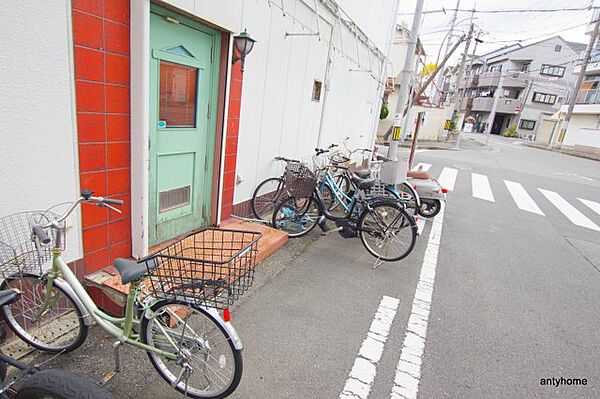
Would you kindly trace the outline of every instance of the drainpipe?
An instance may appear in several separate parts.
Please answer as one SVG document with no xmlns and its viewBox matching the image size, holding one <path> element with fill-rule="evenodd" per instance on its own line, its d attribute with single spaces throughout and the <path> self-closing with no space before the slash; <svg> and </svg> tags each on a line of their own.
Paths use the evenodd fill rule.
<svg viewBox="0 0 600 399">
<path fill-rule="evenodd" d="M 319 124 L 317 143 L 317 147 L 321 148 L 322 133 L 325 115 L 326 113 L 326 106 L 330 85 L 330 72 L 332 60 L 331 56 L 333 45 L 333 36 L 335 29 L 335 25 L 331 25 L 331 31 L 329 41 L 325 74 L 324 79 L 324 88 L 323 99 Z"/>
</svg>

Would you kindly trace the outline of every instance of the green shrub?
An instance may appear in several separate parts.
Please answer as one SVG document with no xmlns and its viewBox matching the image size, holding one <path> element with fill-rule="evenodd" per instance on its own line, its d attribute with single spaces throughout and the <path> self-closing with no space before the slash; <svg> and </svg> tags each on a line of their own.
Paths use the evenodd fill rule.
<svg viewBox="0 0 600 399">
<path fill-rule="evenodd" d="M 380 112 L 380 120 L 382 120 L 386 118 L 389 114 L 389 109 L 386 103 L 382 103 L 382 104 Z"/>
<path fill-rule="evenodd" d="M 511 125 L 503 134 L 503 136 L 512 138 L 516 138 L 519 137 L 519 136 L 516 125 Z"/>
</svg>

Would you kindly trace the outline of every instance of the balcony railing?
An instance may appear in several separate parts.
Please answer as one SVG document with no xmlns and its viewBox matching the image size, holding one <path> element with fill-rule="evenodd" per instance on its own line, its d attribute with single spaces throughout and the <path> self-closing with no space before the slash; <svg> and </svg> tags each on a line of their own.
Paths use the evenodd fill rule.
<svg viewBox="0 0 600 399">
<path fill-rule="evenodd" d="M 600 104 L 600 89 L 588 89 L 586 90 L 580 90 L 577 95 L 576 102 L 578 104 Z"/>
</svg>

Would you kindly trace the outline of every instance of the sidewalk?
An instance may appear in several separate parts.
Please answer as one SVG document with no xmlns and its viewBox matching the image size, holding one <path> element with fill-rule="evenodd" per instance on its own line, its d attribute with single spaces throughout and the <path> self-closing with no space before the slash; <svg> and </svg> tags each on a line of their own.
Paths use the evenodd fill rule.
<svg viewBox="0 0 600 399">
<path fill-rule="evenodd" d="M 485 148 L 485 145 L 474 138 L 465 134 L 461 134 L 459 148 L 456 148 L 456 140 L 454 139 L 446 141 L 422 140 L 418 140 L 417 143 L 416 149 L 439 150 L 461 150 L 480 149 Z M 400 148 L 410 148 L 412 144 L 412 138 L 407 138 L 406 142 L 398 144 Z"/>
<path fill-rule="evenodd" d="M 522 145 L 543 150 L 562 153 L 565 154 L 582 158 L 600 161 L 600 154 L 596 154 L 588 152 L 580 151 L 574 149 L 570 149 L 554 148 L 552 149 L 548 148 L 547 144 L 533 142 L 523 141 Z"/>
</svg>

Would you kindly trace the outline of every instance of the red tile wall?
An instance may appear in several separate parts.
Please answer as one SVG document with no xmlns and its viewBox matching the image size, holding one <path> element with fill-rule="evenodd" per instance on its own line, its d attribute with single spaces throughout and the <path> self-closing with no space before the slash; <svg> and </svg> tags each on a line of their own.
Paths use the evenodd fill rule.
<svg viewBox="0 0 600 399">
<path fill-rule="evenodd" d="M 230 86 L 228 115 L 227 122 L 227 134 L 225 142 L 225 155 L 222 197 L 221 220 L 226 220 L 231 216 L 233 209 L 233 203 L 235 183 L 238 138 L 243 76 L 241 69 L 241 62 L 236 62 L 232 67 Z"/>
<path fill-rule="evenodd" d="M 129 0 L 72 0 L 73 37 L 74 45 L 76 101 L 78 129 L 80 184 L 82 189 L 90 189 L 97 195 L 123 199 L 125 203 L 120 214 L 93 206 L 82 206 L 84 265 L 85 274 L 90 274 L 110 264 L 115 257 L 131 257 L 130 188 L 130 39 L 129 33 L 130 9 Z"/>
</svg>

